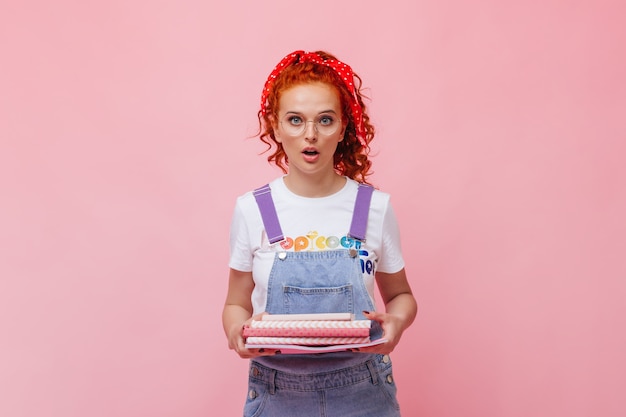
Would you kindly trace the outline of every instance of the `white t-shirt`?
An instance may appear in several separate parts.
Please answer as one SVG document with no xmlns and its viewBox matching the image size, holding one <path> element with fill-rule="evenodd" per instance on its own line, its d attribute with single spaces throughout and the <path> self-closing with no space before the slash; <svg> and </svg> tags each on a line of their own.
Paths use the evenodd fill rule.
<svg viewBox="0 0 626 417">
<path fill-rule="evenodd" d="M 345 185 L 339 192 L 326 197 L 310 198 L 295 195 L 285 185 L 282 176 L 270 182 L 272 195 L 285 240 L 271 245 L 267 238 L 259 209 L 252 191 L 237 198 L 231 225 L 230 242 L 230 258 L 229 267 L 236 270 L 253 273 L 255 285 L 252 295 L 252 302 L 255 314 L 265 311 L 268 281 L 275 254 L 282 251 L 315 251 L 339 249 L 356 245 L 359 252 L 365 285 L 373 302 L 375 283 L 374 272 L 394 273 L 399 271 L 405 266 L 401 251 L 399 228 L 390 201 L 390 195 L 375 189 L 371 201 L 365 242 L 357 242 L 347 237 L 351 223 L 358 183 L 348 178 Z"/>
</svg>

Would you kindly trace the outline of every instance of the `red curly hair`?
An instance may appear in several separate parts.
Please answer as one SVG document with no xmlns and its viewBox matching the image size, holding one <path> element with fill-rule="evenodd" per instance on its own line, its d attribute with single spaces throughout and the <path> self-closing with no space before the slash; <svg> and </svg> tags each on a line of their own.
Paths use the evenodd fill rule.
<svg viewBox="0 0 626 417">
<path fill-rule="evenodd" d="M 312 83 L 324 83 L 334 88 L 338 95 L 341 105 L 342 114 L 347 123 L 343 140 L 339 142 L 334 155 L 334 166 L 337 173 L 362 183 L 369 184 L 366 178 L 370 175 L 371 162 L 368 157 L 370 149 L 368 144 L 373 140 L 375 131 L 369 120 L 361 91 L 362 79 L 354 72 L 356 97 L 362 110 L 362 116 L 365 129 L 365 146 L 359 142 L 351 109 L 351 102 L 354 98 L 339 75 L 328 66 L 312 62 L 304 62 L 291 65 L 283 69 L 274 81 L 268 96 L 266 109 L 258 112 L 260 140 L 269 146 L 266 153 L 275 148 L 273 152 L 267 158 L 268 162 L 273 163 L 287 174 L 288 159 L 280 142 L 276 142 L 272 121 L 277 119 L 278 110 L 281 94 L 285 91 L 297 85 Z M 324 51 L 315 51 L 324 60 L 338 59 L 329 53 Z"/>
</svg>

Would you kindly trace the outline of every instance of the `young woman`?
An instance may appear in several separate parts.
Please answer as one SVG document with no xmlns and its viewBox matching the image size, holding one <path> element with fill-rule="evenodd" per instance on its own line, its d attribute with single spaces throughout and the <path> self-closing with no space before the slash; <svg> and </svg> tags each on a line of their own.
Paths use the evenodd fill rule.
<svg viewBox="0 0 626 417">
<path fill-rule="evenodd" d="M 243 358 L 250 358 L 249 388 L 243 416 L 339 416 L 380 417 L 400 415 L 389 355 L 398 343 L 403 332 L 415 319 L 417 306 L 406 277 L 397 223 L 388 195 L 371 187 L 367 180 L 371 165 L 368 154 L 374 134 L 360 91 L 361 80 L 350 67 L 328 53 L 296 51 L 286 56 L 271 73 L 263 90 L 259 114 L 260 138 L 273 151 L 267 159 L 282 169 L 284 175 L 261 187 L 238 198 L 231 225 L 229 287 L 223 312 L 223 323 L 229 346 Z M 371 339 L 385 338 L 386 342 L 349 351 L 309 354 L 286 354 L 274 349 L 250 349 L 245 346 L 243 327 L 264 314 L 322 313 L 349 312 L 357 318 L 372 320 Z M 373 303 L 376 284 L 386 307 L 384 312 L 377 312 Z"/>
</svg>

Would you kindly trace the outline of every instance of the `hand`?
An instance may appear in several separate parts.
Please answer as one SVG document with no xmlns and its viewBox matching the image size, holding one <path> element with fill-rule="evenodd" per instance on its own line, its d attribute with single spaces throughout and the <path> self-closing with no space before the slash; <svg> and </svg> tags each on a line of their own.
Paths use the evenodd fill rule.
<svg viewBox="0 0 626 417">
<path fill-rule="evenodd" d="M 229 333 L 228 338 L 229 348 L 235 351 L 241 358 L 248 359 L 263 356 L 270 356 L 281 353 L 279 349 L 249 349 L 245 347 L 245 341 L 243 335 L 243 329 L 247 326 L 249 326 L 252 320 L 260 320 L 261 316 L 268 313 L 264 312 L 248 319 L 244 324 L 233 328 Z"/>
<path fill-rule="evenodd" d="M 354 350 L 359 352 L 372 353 L 387 354 L 391 353 L 399 342 L 403 331 L 403 320 L 399 317 L 389 313 L 373 312 L 369 312 L 363 311 L 366 318 L 380 323 L 383 330 L 383 338 L 387 339 L 387 342 L 378 345 L 360 348 Z"/>
</svg>

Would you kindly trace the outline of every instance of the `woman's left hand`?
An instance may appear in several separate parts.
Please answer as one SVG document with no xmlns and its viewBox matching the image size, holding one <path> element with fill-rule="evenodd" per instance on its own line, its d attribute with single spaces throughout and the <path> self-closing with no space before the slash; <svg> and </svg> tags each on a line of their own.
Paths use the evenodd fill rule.
<svg viewBox="0 0 626 417">
<path fill-rule="evenodd" d="M 403 320 L 399 317 L 395 316 L 392 314 L 377 312 L 364 312 L 364 314 L 367 319 L 373 320 L 381 324 L 383 331 L 382 337 L 387 340 L 387 342 L 372 346 L 360 348 L 354 351 L 369 353 L 387 354 L 391 353 L 399 342 L 403 331 Z"/>
<path fill-rule="evenodd" d="M 391 274 L 378 272 L 376 274 L 376 278 L 378 285 L 385 307 L 385 312 L 363 312 L 366 318 L 380 323 L 383 330 L 383 338 L 387 339 L 387 342 L 372 346 L 360 348 L 358 351 L 372 353 L 388 354 L 392 352 L 399 342 L 404 330 L 408 328 L 414 320 L 417 312 L 417 305 L 407 280 L 404 268 L 399 271 Z"/>
</svg>

